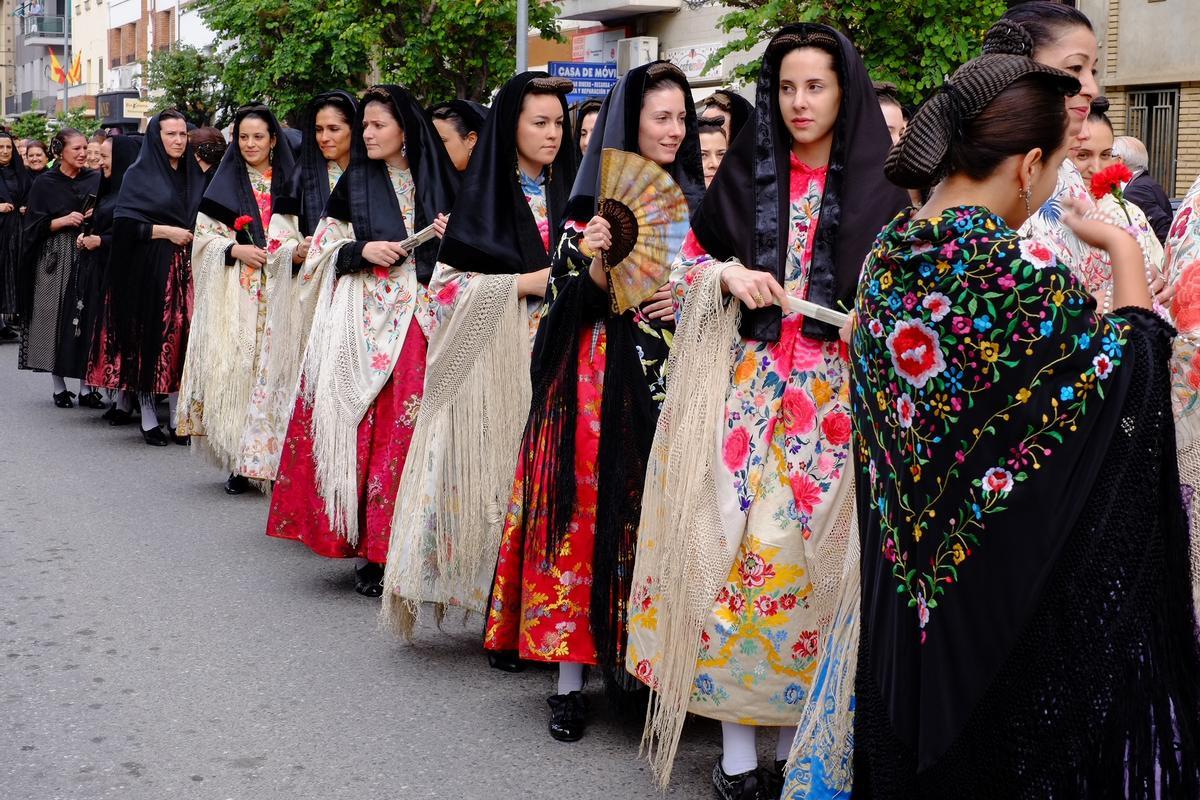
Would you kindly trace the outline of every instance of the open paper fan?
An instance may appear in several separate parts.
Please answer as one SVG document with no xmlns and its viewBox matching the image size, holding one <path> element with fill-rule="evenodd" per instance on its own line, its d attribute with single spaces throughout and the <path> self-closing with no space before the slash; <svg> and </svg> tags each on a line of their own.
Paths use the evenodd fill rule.
<svg viewBox="0 0 1200 800">
<path fill-rule="evenodd" d="M 683 193 L 667 172 L 653 162 L 633 153 L 606 147 L 602 152 L 599 206 L 598 214 L 611 224 L 612 243 L 604 259 L 614 313 L 621 313 L 642 303 L 653 295 L 668 279 L 671 265 L 680 249 L 689 227 L 689 209 Z"/>
</svg>

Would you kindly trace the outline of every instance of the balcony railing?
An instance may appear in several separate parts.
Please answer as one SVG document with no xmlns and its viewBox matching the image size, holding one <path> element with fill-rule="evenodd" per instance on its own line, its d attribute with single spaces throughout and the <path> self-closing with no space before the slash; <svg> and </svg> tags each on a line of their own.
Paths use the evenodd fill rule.
<svg viewBox="0 0 1200 800">
<path fill-rule="evenodd" d="M 26 40 L 35 39 L 62 40 L 65 35 L 65 18 L 61 16 L 27 16 L 22 18 L 22 30 Z"/>
<path fill-rule="evenodd" d="M 682 5 L 681 0 L 564 0 L 561 5 L 560 19 L 569 20 L 591 20 L 605 22 L 610 20 L 633 17 L 645 14 L 673 11 L 678 11 Z"/>
</svg>

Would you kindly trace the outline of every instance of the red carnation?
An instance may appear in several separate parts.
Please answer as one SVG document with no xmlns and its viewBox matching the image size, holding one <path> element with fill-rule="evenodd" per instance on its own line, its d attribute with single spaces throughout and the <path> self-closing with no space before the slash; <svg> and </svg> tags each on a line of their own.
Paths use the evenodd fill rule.
<svg viewBox="0 0 1200 800">
<path fill-rule="evenodd" d="M 1112 194 L 1121 200 L 1122 195 L 1122 186 L 1133 178 L 1132 173 L 1124 163 L 1118 162 L 1092 175 L 1090 193 L 1097 199 L 1101 199 L 1108 194 Z"/>
<path fill-rule="evenodd" d="M 248 215 L 243 215 L 236 218 L 233 228 L 239 232 L 243 231 L 246 227 L 252 223 L 252 217 Z"/>
</svg>

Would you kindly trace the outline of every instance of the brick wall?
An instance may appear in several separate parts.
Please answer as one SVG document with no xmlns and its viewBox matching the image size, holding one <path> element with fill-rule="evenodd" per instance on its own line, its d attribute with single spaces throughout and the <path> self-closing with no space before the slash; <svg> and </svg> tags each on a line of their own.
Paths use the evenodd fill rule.
<svg viewBox="0 0 1200 800">
<path fill-rule="evenodd" d="M 1184 195 L 1200 173 L 1200 82 L 1181 84 L 1180 93 L 1179 131 L 1176 166 L 1176 195 L 1180 196 Z"/>
<path fill-rule="evenodd" d="M 108 37 L 108 63 L 110 67 L 114 67 L 119 66 L 122 62 L 123 55 L 122 44 L 122 33 L 120 28 L 110 28 L 107 33 Z"/>
<path fill-rule="evenodd" d="M 135 23 L 130 23 L 120 27 L 121 47 L 121 64 L 128 63 L 135 52 L 136 48 L 135 42 L 136 38 L 136 27 Z"/>
<path fill-rule="evenodd" d="M 169 9 L 165 11 L 154 12 L 153 25 L 153 47 L 154 51 L 164 50 L 169 48 L 174 38 L 174 9 Z"/>
</svg>

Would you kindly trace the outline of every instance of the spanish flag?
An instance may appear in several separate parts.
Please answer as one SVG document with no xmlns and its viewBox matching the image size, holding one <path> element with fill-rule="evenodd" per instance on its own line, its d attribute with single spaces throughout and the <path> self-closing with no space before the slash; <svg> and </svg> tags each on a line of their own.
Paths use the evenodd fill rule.
<svg viewBox="0 0 1200 800">
<path fill-rule="evenodd" d="M 54 51 L 48 48 L 50 53 L 51 66 L 50 67 L 50 74 L 53 81 L 57 83 L 65 83 L 67 76 L 62 67 Z"/>
<path fill-rule="evenodd" d="M 71 85 L 82 83 L 81 68 L 81 50 L 76 52 L 75 57 L 67 76 Z"/>
</svg>

